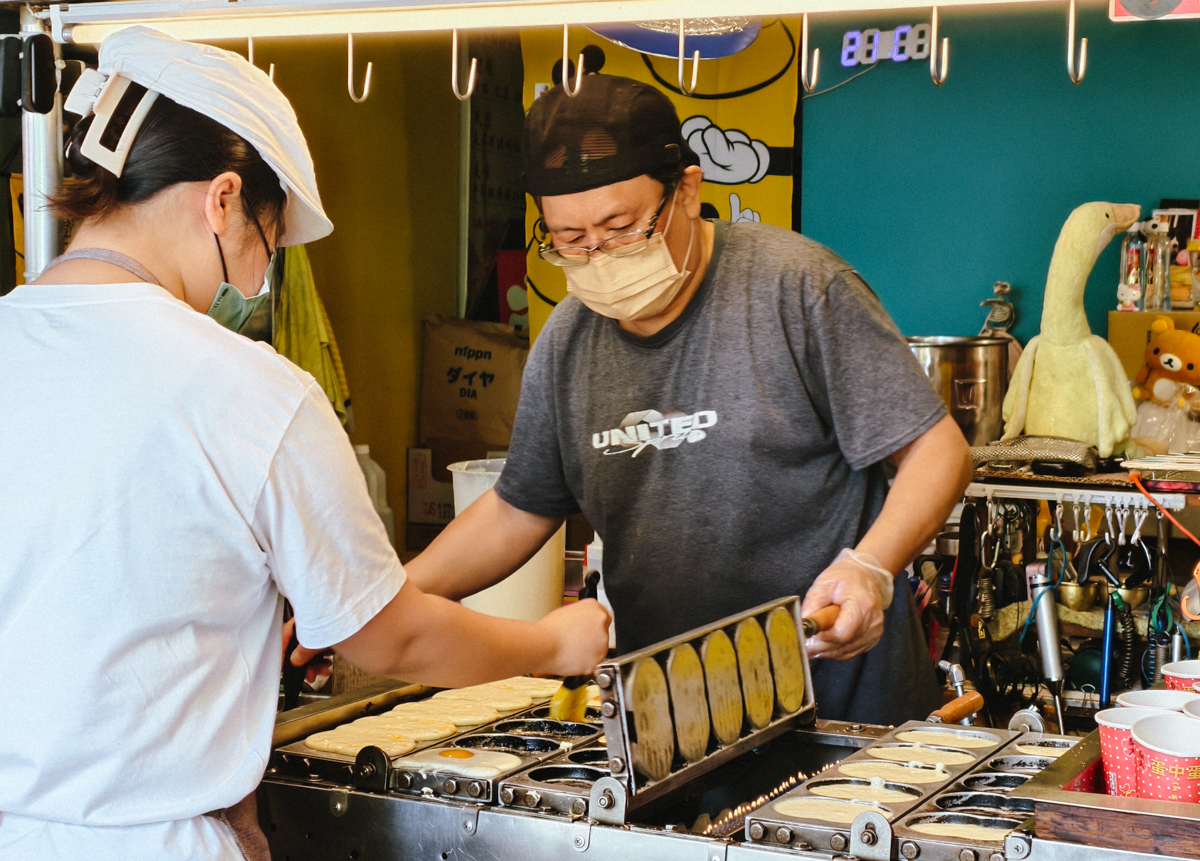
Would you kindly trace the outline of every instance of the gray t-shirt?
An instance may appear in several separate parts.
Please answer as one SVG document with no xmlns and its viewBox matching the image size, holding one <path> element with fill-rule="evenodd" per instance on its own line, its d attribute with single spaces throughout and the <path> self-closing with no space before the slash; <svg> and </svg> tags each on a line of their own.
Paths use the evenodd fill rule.
<svg viewBox="0 0 1200 861">
<path fill-rule="evenodd" d="M 635 338 L 570 296 L 557 306 L 530 352 L 510 452 L 496 490 L 505 501 L 523 511 L 556 516 L 583 512 L 604 541 L 604 582 L 615 612 L 618 648 L 623 654 L 781 596 L 801 595 L 842 548 L 855 546 L 877 516 L 888 488 L 881 461 L 933 426 L 946 411 L 875 295 L 853 269 L 829 250 L 795 233 L 767 225 L 716 223 L 714 252 L 703 283 L 681 316 L 652 338 Z M 924 717 L 941 703 L 909 590 L 900 581 L 881 642 L 863 659 L 814 662 L 818 712 L 824 718 L 893 723 Z"/>
</svg>

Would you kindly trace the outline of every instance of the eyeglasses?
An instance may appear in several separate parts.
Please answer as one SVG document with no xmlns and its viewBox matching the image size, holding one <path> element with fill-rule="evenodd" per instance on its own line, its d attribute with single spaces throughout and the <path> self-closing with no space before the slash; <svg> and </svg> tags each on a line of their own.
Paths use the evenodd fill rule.
<svg viewBox="0 0 1200 861">
<path fill-rule="evenodd" d="M 544 234 L 538 238 L 539 246 L 539 256 L 553 265 L 561 267 L 570 267 L 586 265 L 595 251 L 600 251 L 610 257 L 617 258 L 627 257 L 641 252 L 647 247 L 663 208 L 673 195 L 674 188 L 664 190 L 664 196 L 645 230 L 626 233 L 615 236 L 589 247 L 579 246 L 553 247 L 544 223 L 539 219 L 538 225 Z"/>
</svg>

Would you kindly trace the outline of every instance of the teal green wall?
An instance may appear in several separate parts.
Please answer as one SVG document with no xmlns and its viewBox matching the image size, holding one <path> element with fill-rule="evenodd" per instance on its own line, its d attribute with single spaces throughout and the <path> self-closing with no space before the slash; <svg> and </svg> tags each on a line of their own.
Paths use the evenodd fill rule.
<svg viewBox="0 0 1200 861">
<path fill-rule="evenodd" d="M 1091 200 L 1139 203 L 1145 217 L 1162 197 L 1200 197 L 1200 21 L 1109 23 L 1106 3 L 1079 4 L 1077 35 L 1089 37 L 1088 66 L 1084 83 L 1075 87 L 1066 75 L 1066 1 L 1028 11 L 943 10 L 939 27 L 951 41 L 949 78 L 941 89 L 931 84 L 928 61 L 885 62 L 845 86 L 807 100 L 804 106 L 802 227 L 805 234 L 833 248 L 865 276 L 905 334 L 975 334 L 985 317 L 979 306 L 997 279 L 1014 284 L 1019 320 L 1015 332 L 1023 342 L 1038 332 L 1046 271 L 1059 229 L 1073 207 Z M 844 31 L 928 21 L 928 10 L 919 13 L 810 16 L 812 46 L 822 49 L 820 90 L 863 69 L 843 69 L 838 61 Z M 1086 305 L 1093 332 L 1106 334 L 1106 312 L 1114 307 L 1120 237 L 1099 258 L 1087 288 Z"/>
</svg>

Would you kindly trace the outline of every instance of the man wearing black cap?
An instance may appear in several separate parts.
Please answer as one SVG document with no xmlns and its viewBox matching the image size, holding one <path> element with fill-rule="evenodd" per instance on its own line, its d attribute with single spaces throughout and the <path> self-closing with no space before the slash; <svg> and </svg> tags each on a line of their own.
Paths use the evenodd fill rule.
<svg viewBox="0 0 1200 861">
<path fill-rule="evenodd" d="M 911 596 L 903 581 L 893 597 L 893 578 L 937 533 L 971 477 L 969 448 L 873 293 L 851 267 L 823 246 L 774 226 L 701 220 L 699 161 L 683 139 L 675 109 L 660 91 L 630 79 L 594 74 L 574 99 L 557 86 L 538 99 L 526 118 L 522 155 L 526 182 L 542 213 L 539 239 L 543 258 L 564 268 L 570 295 L 554 310 L 530 353 L 507 466 L 495 488 L 457 518 L 407 570 L 422 588 L 458 598 L 495 583 L 528 559 L 570 514 L 582 511 L 604 540 L 604 580 L 615 614 L 619 653 L 634 650 L 778 597 L 803 594 L 805 614 L 835 603 L 841 610 L 836 626 L 809 643 L 813 667 L 820 716 L 884 724 L 924 717 L 941 702 Z M 890 492 L 884 468 L 889 462 L 897 472 Z"/>
</svg>

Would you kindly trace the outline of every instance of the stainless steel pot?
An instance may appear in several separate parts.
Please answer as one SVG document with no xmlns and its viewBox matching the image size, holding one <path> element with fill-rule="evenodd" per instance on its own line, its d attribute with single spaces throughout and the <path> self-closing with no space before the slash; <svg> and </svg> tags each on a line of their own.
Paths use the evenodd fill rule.
<svg viewBox="0 0 1200 861">
<path fill-rule="evenodd" d="M 936 337 L 911 337 L 907 339 L 911 349 L 932 385 L 942 398 L 969 443 L 974 446 L 984 445 L 999 438 L 1003 430 L 1002 407 L 1007 388 L 1009 340 L 1003 338 L 989 337 Z"/>
</svg>

